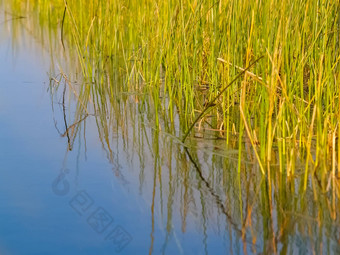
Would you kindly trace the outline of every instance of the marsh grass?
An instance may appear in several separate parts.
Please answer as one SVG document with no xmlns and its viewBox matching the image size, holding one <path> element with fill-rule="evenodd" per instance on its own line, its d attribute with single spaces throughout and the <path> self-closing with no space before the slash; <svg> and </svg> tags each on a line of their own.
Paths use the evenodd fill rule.
<svg viewBox="0 0 340 255">
<path fill-rule="evenodd" d="M 120 3 L 97 3 L 97 7 L 111 5 L 119 16 L 108 17 L 106 22 L 122 22 L 110 27 L 117 27 L 111 46 L 110 57 L 98 46 L 110 44 L 98 30 L 105 25 L 97 23 L 100 16 L 96 10 L 90 21 L 87 15 L 95 1 L 90 3 L 86 9 L 75 2 L 69 2 L 70 13 L 65 13 L 64 32 L 64 50 L 60 38 L 62 19 L 65 6 L 63 2 L 32 2 L 18 1 L 11 4 L 12 9 L 27 16 L 26 27 L 45 49 L 50 51 L 54 60 L 69 58 L 59 67 L 54 67 L 50 86 L 52 106 L 61 104 L 61 123 L 66 120 L 66 127 L 60 126 L 60 134 L 68 140 L 67 150 L 77 150 L 77 142 L 86 148 L 87 120 L 94 119 L 97 125 L 99 138 L 116 178 L 121 181 L 135 168 L 140 178 L 130 186 L 138 186 L 140 193 L 151 203 L 152 221 L 150 254 L 157 240 L 154 232 L 158 211 L 169 238 L 176 229 L 189 230 L 192 219 L 201 230 L 204 242 L 208 242 L 207 227 L 216 226 L 223 231 L 223 239 L 233 240 L 235 252 L 240 254 L 239 239 L 246 253 L 280 253 L 284 254 L 305 253 L 337 253 L 339 225 L 339 183 L 336 177 L 338 136 L 338 80 L 339 76 L 337 34 L 329 32 L 329 55 L 319 59 L 320 36 L 308 33 L 320 31 L 319 23 L 297 12 L 294 20 L 306 28 L 298 30 L 299 25 L 291 22 L 292 32 L 287 31 L 293 41 L 289 45 L 275 46 L 270 43 L 282 44 L 283 32 L 270 29 L 272 38 L 269 43 L 264 36 L 269 31 L 261 19 L 277 20 L 279 2 L 271 6 L 267 0 L 265 5 L 274 12 L 264 11 L 263 16 L 253 13 L 252 30 L 237 33 L 230 24 L 227 35 L 218 34 L 222 45 L 212 52 L 211 40 L 193 42 L 187 38 L 202 39 L 212 28 L 204 22 L 212 15 L 221 15 L 215 5 L 202 10 L 192 4 L 190 22 L 195 21 L 205 35 L 193 30 L 191 23 L 185 23 L 187 33 L 178 35 L 174 27 L 168 28 L 179 41 L 162 41 L 164 54 L 157 47 L 161 40 L 155 41 L 162 31 L 153 31 L 158 24 L 148 23 L 151 27 L 142 26 L 146 20 L 139 20 Z M 202 116 L 184 144 L 180 141 L 191 125 L 214 98 L 218 98 L 207 115 Z M 232 17 L 219 17 L 222 23 L 230 20 L 240 30 L 249 17 L 227 12 Z M 120 172 L 118 152 L 123 150 L 129 161 L 138 156 L 139 168 L 132 164 Z M 263 58 L 227 88 L 228 84 L 262 53 Z M 249 13 L 254 7 L 245 3 L 241 6 L 231 1 L 234 11 Z M 13 40 L 21 42 L 19 25 L 17 20 L 12 24 Z M 184 17 L 190 17 L 187 10 L 173 2 L 171 7 Z M 155 6 L 148 2 L 149 8 L 141 7 L 140 17 L 151 18 L 141 10 L 152 12 Z M 319 46 L 302 45 L 295 50 L 295 41 L 310 43 L 311 37 Z M 301 60 L 308 62 L 308 67 L 297 77 Z M 244 58 L 248 53 L 236 42 L 244 40 L 244 48 L 261 53 L 249 53 L 249 59 Z M 305 53 L 305 60 L 297 55 L 290 60 L 291 51 Z M 169 14 L 173 26 L 183 19 Z M 300 4 L 304 7 L 291 6 L 291 8 L 313 13 Z M 184 35 L 187 39 L 185 51 L 180 40 Z M 306 39 L 293 37 L 293 32 L 304 35 Z M 221 13 L 229 9 L 221 4 Z M 227 40 L 232 32 L 235 41 Z M 86 41 L 74 42 L 78 36 Z M 259 161 L 267 176 L 262 175 Z M 71 14 L 74 18 L 76 27 L 71 23 Z M 251 48 L 261 44 L 265 48 Z M 180 63 L 186 58 L 190 59 L 184 64 Z M 310 0 L 307 8 L 313 8 Z M 253 34 L 248 41 L 247 33 Z M 272 141 L 267 144 L 268 134 Z M 257 44 L 257 37 L 263 41 Z M 195 45 L 197 52 L 191 51 Z"/>
<path fill-rule="evenodd" d="M 29 9 L 39 12 L 41 25 L 45 24 L 62 30 L 62 37 L 75 47 L 83 75 L 88 85 L 82 86 L 79 95 L 84 106 L 91 94 L 100 107 L 109 107 L 117 91 L 137 94 L 141 112 L 146 105 L 152 105 L 156 128 L 160 126 L 160 120 L 166 116 L 172 123 L 179 114 L 180 138 L 184 137 L 197 117 L 201 114 L 187 144 L 194 139 L 196 133 L 207 128 L 219 131 L 217 135 L 229 144 L 235 134 L 239 140 L 239 172 L 241 168 L 242 143 L 247 139 L 252 145 L 263 173 L 270 175 L 270 165 L 279 163 L 281 175 L 294 176 L 296 158 L 305 159 L 305 188 L 308 174 L 340 176 L 338 169 L 340 134 L 339 123 L 340 35 L 340 1 L 312 0 L 304 1 L 292 0 L 238 1 L 234 0 L 226 1 L 176 1 L 138 0 L 114 1 L 75 1 L 57 0 L 52 2 L 43 0 L 29 1 L 15 1 L 11 3 L 14 10 L 23 11 Z M 208 114 L 202 114 L 207 105 L 216 98 Z M 247 71 L 243 70 L 261 56 L 265 56 Z M 273 151 L 279 151 L 279 158 L 273 158 Z M 239 76 L 231 85 L 230 81 Z"/>
</svg>

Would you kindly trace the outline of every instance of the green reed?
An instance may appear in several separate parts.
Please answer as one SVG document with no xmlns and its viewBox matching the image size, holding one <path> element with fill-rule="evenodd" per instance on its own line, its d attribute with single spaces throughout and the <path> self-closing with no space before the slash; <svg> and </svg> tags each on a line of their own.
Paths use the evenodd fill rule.
<svg viewBox="0 0 340 255">
<path fill-rule="evenodd" d="M 122 31 L 117 31 L 118 39 L 112 40 L 112 44 L 117 43 L 117 49 L 113 47 L 111 57 L 105 57 L 99 48 L 92 48 L 100 41 L 92 42 L 96 26 L 94 20 L 90 32 L 85 33 L 88 46 L 82 53 L 81 43 L 73 42 L 81 31 L 80 27 L 71 29 L 70 16 L 66 16 L 64 26 L 65 52 L 60 41 L 60 30 L 65 4 L 61 3 L 20 6 L 15 6 L 13 1 L 13 9 L 28 17 L 27 27 L 56 58 L 69 58 L 66 63 L 62 61 L 62 69 L 54 68 L 61 74 L 53 78 L 51 86 L 57 99 L 63 90 L 56 87 L 67 86 L 67 96 L 73 96 L 78 102 L 76 114 L 72 114 L 71 104 L 66 118 L 71 126 L 76 123 L 75 129 L 69 129 L 70 140 L 68 150 L 72 148 L 77 136 L 85 141 L 86 120 L 80 121 L 89 113 L 94 116 L 98 129 L 98 134 L 117 179 L 123 179 L 128 169 L 137 169 L 140 178 L 134 183 L 151 204 L 152 221 L 156 223 L 158 211 L 169 236 L 179 227 L 184 233 L 193 219 L 206 237 L 209 227 L 217 225 L 226 230 L 230 240 L 242 240 L 243 249 L 251 249 L 250 254 L 279 252 L 283 254 L 301 253 L 335 253 L 339 220 L 337 216 L 339 205 L 339 181 L 334 177 L 336 161 L 327 165 L 325 159 L 336 160 L 337 137 L 338 91 L 337 84 L 339 73 L 338 60 L 340 55 L 319 57 L 320 35 L 301 34 L 308 38 L 296 38 L 286 30 L 292 40 L 300 41 L 306 55 L 287 60 L 290 48 L 281 41 L 284 26 L 277 25 L 281 32 L 264 27 L 259 33 L 256 25 L 261 20 L 254 13 L 250 23 L 249 40 L 244 42 L 245 49 L 251 51 L 252 44 L 257 45 L 255 34 L 266 34 L 270 30 L 273 37 L 271 43 L 283 46 L 269 45 L 263 52 L 266 66 L 262 61 L 226 90 L 214 107 L 199 123 L 203 132 L 196 129 L 196 137 L 186 141 L 189 151 L 183 148 L 181 139 L 198 114 L 222 91 L 243 68 L 249 65 L 258 55 L 251 52 L 249 58 L 241 59 L 228 35 L 218 35 L 225 39 L 224 45 L 232 54 L 216 54 L 217 60 L 205 53 L 206 61 L 199 64 L 187 61 L 190 77 L 184 77 L 185 67 L 171 62 L 182 60 L 179 47 L 170 60 L 168 55 L 160 60 L 153 39 L 136 48 L 134 42 L 142 39 L 134 31 L 122 38 Z M 119 141 L 129 158 L 138 157 L 140 167 L 127 167 L 122 174 L 119 170 L 117 157 Z M 193 113 L 183 111 L 188 105 L 184 82 L 192 77 Z M 338 50 L 336 43 L 338 39 L 335 28 L 328 30 L 330 50 Z M 203 56 L 191 51 L 189 40 L 185 58 L 194 55 L 197 62 Z M 209 141 L 211 129 L 219 129 L 214 135 L 225 139 L 228 145 L 222 140 Z M 314 28 L 302 17 L 305 31 L 320 31 L 321 27 Z M 307 61 L 309 70 L 297 76 L 303 61 Z M 257 158 L 258 154 L 266 172 L 266 178 L 262 175 Z M 238 65 L 230 65 L 227 60 L 239 56 Z M 306 159 L 315 161 L 313 168 L 306 170 Z M 70 15 L 77 19 L 76 12 L 81 6 L 74 5 Z M 40 19 L 29 18 L 33 10 L 40 14 Z M 267 2 L 273 13 L 263 12 L 267 15 L 276 15 L 277 10 Z M 152 253 L 154 236 L 152 225 L 150 250 Z M 213 77 L 209 70 L 214 63 L 217 69 Z M 307 186 L 305 179 L 306 173 L 312 173 Z M 301 3 L 306 9 L 290 6 L 311 14 L 307 7 Z M 241 28 L 242 19 L 232 21 Z M 241 12 L 247 12 L 238 5 L 234 5 Z M 160 62 L 152 63 L 151 55 Z M 302 45 L 308 41 L 315 46 Z M 190 39 L 189 32 L 182 35 Z M 300 89 L 307 82 L 309 87 Z M 154 163 L 150 170 L 148 162 Z M 205 24 L 199 24 L 203 30 Z M 315 58 L 319 62 L 311 62 Z M 79 72 L 85 74 L 78 77 Z"/>
<path fill-rule="evenodd" d="M 91 92 L 96 94 L 96 100 L 109 103 L 115 98 L 115 90 L 137 94 L 144 105 L 153 104 L 156 128 L 159 124 L 161 115 L 166 115 L 175 123 L 175 112 L 179 113 L 180 139 L 184 136 L 199 115 L 213 99 L 217 98 L 209 114 L 202 114 L 190 136 L 207 128 L 219 131 L 218 136 L 225 139 L 228 145 L 235 134 L 239 139 L 239 154 L 243 153 L 241 144 L 246 139 L 250 140 L 264 174 L 269 174 L 270 164 L 280 163 L 281 174 L 294 175 L 294 167 L 297 156 L 305 159 L 305 186 L 308 173 L 331 173 L 335 177 L 339 153 L 339 127 L 340 33 L 340 1 L 313 0 L 303 1 L 294 0 L 218 1 L 207 0 L 173 1 L 144 0 L 108 1 L 35 0 L 15 1 L 11 4 L 15 10 L 38 10 L 41 24 L 48 23 L 62 30 L 60 37 L 74 46 L 85 79 L 94 85 L 81 87 L 80 97 L 86 101 Z M 120 76 L 122 83 L 108 83 L 111 77 Z M 261 56 L 265 57 L 245 72 L 244 69 Z M 243 71 L 242 76 L 229 86 L 230 81 Z M 274 162 L 273 153 L 279 150 L 278 162 Z M 242 161 L 239 156 L 239 170 Z"/>
</svg>

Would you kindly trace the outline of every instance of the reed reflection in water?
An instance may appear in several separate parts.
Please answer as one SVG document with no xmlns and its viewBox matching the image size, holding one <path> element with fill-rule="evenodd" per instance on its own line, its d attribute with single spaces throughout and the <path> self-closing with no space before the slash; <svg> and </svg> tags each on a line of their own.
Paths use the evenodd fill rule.
<svg viewBox="0 0 340 255">
<path fill-rule="evenodd" d="M 66 53 L 62 47 L 58 36 L 60 31 L 56 28 L 48 28 L 40 27 L 35 16 L 27 18 L 24 22 L 17 21 L 6 24 L 12 33 L 13 43 L 20 45 L 22 38 L 16 31 L 23 29 L 40 43 L 42 51 L 50 52 L 52 60 L 49 91 L 51 99 L 52 114 L 57 132 L 65 141 L 66 161 L 69 154 L 76 153 L 80 155 L 80 160 L 85 162 L 89 145 L 87 139 L 88 133 L 95 129 L 102 146 L 102 152 L 112 167 L 112 173 L 121 183 L 125 187 L 138 197 L 138 202 L 148 205 L 148 211 L 143 213 L 144 220 L 148 222 L 149 228 L 133 234 L 136 241 L 130 244 L 145 248 L 151 254 L 180 252 L 184 253 L 213 254 L 225 253 L 238 254 L 303 254 L 340 253 L 339 218 L 337 214 L 339 206 L 338 195 L 339 189 L 338 180 L 333 176 L 320 174 L 308 177 L 308 186 L 304 192 L 304 166 L 298 159 L 294 162 L 295 170 L 294 176 L 288 176 L 274 163 L 280 160 L 278 152 L 274 150 L 270 178 L 262 176 L 250 143 L 246 139 L 242 146 L 243 155 L 238 154 L 238 142 L 236 138 L 226 150 L 224 139 L 201 139 L 208 136 L 206 132 L 202 133 L 202 137 L 194 137 L 184 146 L 179 139 L 183 124 L 173 105 L 174 117 L 169 116 L 169 111 L 158 106 L 155 96 L 126 84 L 126 78 L 121 72 L 122 61 L 120 57 L 108 59 L 105 67 L 97 67 L 93 61 L 93 80 L 82 79 L 80 64 L 72 46 L 66 44 Z M 242 157 L 243 166 L 238 170 L 238 156 Z M 136 212 L 127 212 L 121 211 L 122 215 L 127 213 L 132 218 Z M 83 175 L 80 168 L 77 176 Z M 156 95 L 166 99 L 167 95 Z"/>
</svg>

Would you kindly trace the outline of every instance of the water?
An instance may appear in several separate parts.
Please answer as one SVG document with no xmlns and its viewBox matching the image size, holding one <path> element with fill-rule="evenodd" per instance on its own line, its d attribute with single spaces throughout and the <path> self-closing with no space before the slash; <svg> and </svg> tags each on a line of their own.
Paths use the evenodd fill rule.
<svg viewBox="0 0 340 255">
<path fill-rule="evenodd" d="M 307 191 L 302 195 L 300 177 L 288 179 L 274 170 L 269 183 L 263 178 L 249 144 L 245 144 L 245 151 L 241 173 L 237 174 L 237 149 L 224 150 L 224 141 L 206 141 L 202 139 L 193 139 L 189 149 L 185 149 L 178 140 L 178 128 L 163 118 L 157 126 L 152 111 L 152 106 L 141 105 L 136 95 L 115 88 L 115 100 L 96 102 L 95 91 L 91 94 L 87 113 L 78 102 L 79 96 L 82 101 L 81 88 L 82 80 L 75 56 L 68 56 L 62 49 L 57 35 L 50 36 L 55 32 L 38 28 L 38 22 L 34 23 L 34 17 L 13 20 L 2 12 L 0 19 L 0 224 L 0 254 L 200 254 L 308 254 L 314 252 L 318 254 L 336 254 L 340 251 L 339 240 L 338 198 L 331 192 L 322 192 L 322 180 L 310 179 Z M 59 65 L 70 78 L 71 85 L 61 78 Z"/>
</svg>

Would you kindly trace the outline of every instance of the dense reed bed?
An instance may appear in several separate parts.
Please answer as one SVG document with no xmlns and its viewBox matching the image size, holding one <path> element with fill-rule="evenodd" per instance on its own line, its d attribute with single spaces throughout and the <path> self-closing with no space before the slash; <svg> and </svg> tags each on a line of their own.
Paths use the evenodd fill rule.
<svg viewBox="0 0 340 255">
<path fill-rule="evenodd" d="M 116 177 L 124 182 L 130 171 L 121 172 L 117 147 L 123 148 L 129 159 L 138 158 L 137 167 L 133 162 L 128 170 L 137 171 L 140 183 L 134 183 L 151 204 L 152 220 L 150 253 L 155 250 L 158 237 L 154 236 L 155 222 L 160 221 L 165 225 L 167 238 L 178 228 L 184 233 L 193 225 L 199 228 L 205 245 L 211 230 L 222 233 L 235 243 L 230 252 L 259 253 L 338 253 L 340 183 L 337 178 L 339 99 L 339 1 L 255 1 L 251 4 L 245 1 L 196 2 L 192 1 L 93 1 L 69 1 L 64 15 L 65 1 L 13 1 L 4 3 L 13 10 L 8 19 L 25 15 L 27 28 L 56 60 L 68 58 L 66 62 L 60 61 L 60 68 L 54 67 L 51 71 L 51 99 L 66 106 L 59 112 L 63 116 L 58 123 L 68 122 L 61 135 L 67 139 L 69 151 L 83 144 L 86 152 L 86 117 L 96 118 L 99 137 Z M 189 150 L 185 149 L 181 141 L 191 124 L 209 105 L 206 114 L 199 119 L 185 143 Z M 246 72 L 242 73 L 250 64 L 264 56 Z M 69 103 L 68 97 L 75 98 L 78 104 Z M 12 32 L 18 34 L 18 27 L 13 24 Z M 234 83 L 228 85 L 238 74 L 242 74 Z M 215 105 L 209 104 L 216 97 Z"/>
<path fill-rule="evenodd" d="M 272 0 L 240 1 L 235 0 L 223 1 L 162 1 L 154 0 L 98 1 L 48 1 L 44 0 L 28 1 L 14 1 L 10 2 L 13 9 L 23 13 L 27 9 L 39 11 L 40 22 L 60 30 L 60 43 L 67 41 L 74 45 L 86 84 L 80 91 L 81 102 L 79 107 L 87 107 L 89 95 L 93 94 L 101 105 L 107 107 L 115 97 L 115 92 L 135 93 L 141 112 L 148 105 L 152 105 L 156 128 L 160 127 L 160 120 L 166 116 L 173 125 L 179 124 L 180 133 L 173 134 L 183 139 L 193 123 L 195 127 L 188 135 L 189 141 L 206 129 L 217 130 L 216 135 L 228 144 L 236 137 L 239 145 L 239 172 L 241 168 L 242 143 L 246 141 L 252 146 L 263 174 L 270 174 L 270 165 L 278 164 L 280 173 L 290 176 L 294 174 L 297 158 L 305 162 L 305 187 L 308 173 L 336 176 L 340 174 L 337 170 L 339 156 L 340 132 L 339 126 L 340 34 L 340 1 L 312 0 L 305 1 L 291 0 L 282 1 Z M 273 152 L 278 152 L 278 157 L 273 157 Z"/>
</svg>

